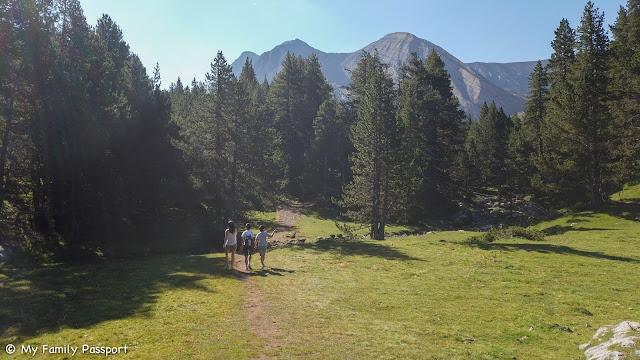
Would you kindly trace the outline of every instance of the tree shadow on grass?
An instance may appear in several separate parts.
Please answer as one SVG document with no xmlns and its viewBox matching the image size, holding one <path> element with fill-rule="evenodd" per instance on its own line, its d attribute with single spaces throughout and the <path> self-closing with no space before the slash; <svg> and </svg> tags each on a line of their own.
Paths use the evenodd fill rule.
<svg viewBox="0 0 640 360">
<path fill-rule="evenodd" d="M 616 201 L 611 204 L 608 204 L 602 211 L 602 212 L 611 216 L 619 218 L 630 221 L 640 222 L 640 199 L 628 199 L 623 201 Z"/>
<path fill-rule="evenodd" d="M 547 236 L 557 235 L 562 234 L 569 232 L 576 231 L 580 232 L 587 231 L 618 231 L 622 229 L 604 228 L 595 228 L 591 227 L 571 226 L 572 225 L 565 226 L 555 225 L 542 230 L 543 233 Z"/>
<path fill-rule="evenodd" d="M 295 245 L 292 246 L 305 250 L 305 249 L 309 249 L 322 252 L 330 252 L 343 255 L 357 255 L 382 258 L 392 260 L 404 260 L 425 261 L 422 259 L 416 258 L 406 254 L 392 247 L 381 244 L 370 242 L 366 242 L 354 240 L 345 240 L 335 239 Z"/>
<path fill-rule="evenodd" d="M 54 332 L 62 328 L 85 328 L 105 321 L 126 318 L 151 312 L 153 305 L 164 290 L 174 288 L 215 293 L 215 289 L 202 285 L 200 281 L 214 277 L 233 277 L 223 271 L 225 260 L 219 257 L 215 258 L 203 256 L 178 256 L 135 260 L 124 260 L 95 264 L 49 266 L 31 270 L 11 271 L 5 268 L 0 274 L 0 338 L 13 338 L 17 340 L 45 332 Z"/>
<path fill-rule="evenodd" d="M 520 243 L 490 243 L 486 244 L 477 244 L 476 246 L 484 250 L 490 250 L 515 251 L 519 250 L 547 254 L 563 254 L 574 255 L 607 260 L 617 261 L 640 264 L 640 259 L 635 258 L 610 255 L 600 252 L 594 252 L 575 249 L 564 245 L 542 244 Z"/>
</svg>

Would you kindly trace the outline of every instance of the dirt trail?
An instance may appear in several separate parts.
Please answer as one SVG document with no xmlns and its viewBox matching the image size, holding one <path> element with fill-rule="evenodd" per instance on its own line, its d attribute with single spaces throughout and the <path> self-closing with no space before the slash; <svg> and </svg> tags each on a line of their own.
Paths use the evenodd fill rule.
<svg viewBox="0 0 640 360">
<path fill-rule="evenodd" d="M 276 352 L 287 344 L 287 340 L 278 328 L 278 320 L 269 316 L 266 297 L 260 292 L 255 283 L 254 276 L 260 273 L 260 257 L 257 253 L 252 256 L 252 267 L 259 270 L 245 271 L 244 256 L 240 250 L 236 255 L 234 266 L 236 277 L 244 281 L 247 290 L 243 305 L 245 317 L 238 319 L 249 325 L 250 332 L 266 341 L 259 356 L 251 358 L 257 360 L 267 360 L 278 359 L 278 356 L 271 356 L 266 354 Z M 269 242 L 273 244 L 283 242 L 287 235 L 292 235 L 295 230 L 294 225 L 301 219 L 302 211 L 311 205 L 294 201 L 287 201 L 278 207 L 276 213 L 276 221 L 279 225 L 275 235 Z M 269 266 L 264 270 L 269 272 Z"/>
<path fill-rule="evenodd" d="M 312 205 L 309 203 L 302 203 L 295 201 L 288 201 L 278 206 L 276 213 L 276 221 L 279 225 L 273 239 L 275 241 L 284 240 L 287 235 L 293 235 L 294 230 L 294 225 L 300 220 L 303 211 Z"/>
</svg>

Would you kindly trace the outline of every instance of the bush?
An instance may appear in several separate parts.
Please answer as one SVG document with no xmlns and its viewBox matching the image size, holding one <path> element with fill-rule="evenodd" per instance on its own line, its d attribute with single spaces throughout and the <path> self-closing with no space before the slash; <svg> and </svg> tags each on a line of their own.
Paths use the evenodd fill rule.
<svg viewBox="0 0 640 360">
<path fill-rule="evenodd" d="M 512 227 L 502 228 L 501 229 L 493 228 L 483 234 L 470 237 L 467 241 L 471 243 L 490 243 L 501 239 L 518 237 L 519 238 L 523 238 L 534 241 L 544 241 L 544 234 L 540 231 L 529 227 L 525 228 L 517 226 Z"/>
</svg>

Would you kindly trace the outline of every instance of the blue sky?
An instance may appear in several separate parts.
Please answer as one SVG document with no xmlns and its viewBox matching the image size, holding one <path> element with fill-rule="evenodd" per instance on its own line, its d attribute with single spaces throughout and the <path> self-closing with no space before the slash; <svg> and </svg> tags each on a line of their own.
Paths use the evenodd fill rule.
<svg viewBox="0 0 640 360">
<path fill-rule="evenodd" d="M 137 52 L 150 74 L 157 61 L 160 65 L 164 88 L 180 76 L 186 84 L 193 79 L 202 80 L 218 50 L 222 51 L 229 63 L 233 62 L 245 49 L 260 54 L 285 41 L 297 38 L 320 50 L 327 52 L 353 52 L 391 32 L 409 32 L 440 46 L 464 62 L 510 62 L 535 60 L 548 58 L 551 53 L 550 43 L 561 19 L 566 17 L 573 28 L 577 28 L 587 0 L 400 0 L 391 1 L 361 0 L 232 0 L 225 1 L 167 0 L 80 0 L 89 24 L 94 25 L 102 14 L 108 14 L 120 27 L 133 52 Z M 615 20 L 619 7 L 626 4 L 626 0 L 601 0 L 593 2 L 605 15 L 605 23 L 612 24 Z"/>
</svg>

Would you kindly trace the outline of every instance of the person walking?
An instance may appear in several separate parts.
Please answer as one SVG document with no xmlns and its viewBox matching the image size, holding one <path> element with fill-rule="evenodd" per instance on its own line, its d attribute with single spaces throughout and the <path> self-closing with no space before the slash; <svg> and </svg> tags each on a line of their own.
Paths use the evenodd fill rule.
<svg viewBox="0 0 640 360">
<path fill-rule="evenodd" d="M 243 252 L 245 259 L 245 270 L 252 270 L 251 265 L 251 259 L 254 248 L 254 233 L 250 229 L 250 225 L 248 222 L 246 225 L 246 230 L 241 234 L 242 242 Z"/>
<path fill-rule="evenodd" d="M 265 232 L 265 226 L 260 224 L 259 228 L 260 232 L 256 236 L 256 243 L 258 251 L 261 261 L 261 269 L 265 269 L 264 261 L 268 244 L 267 242 L 267 238 L 272 237 L 276 231 L 275 229 L 271 234 Z"/>
<path fill-rule="evenodd" d="M 224 243 L 223 247 L 225 251 L 226 265 L 225 269 L 233 269 L 234 259 L 237 247 L 237 232 L 233 221 L 229 221 L 227 229 L 225 230 Z M 229 264 L 229 254 L 231 251 L 231 264 Z"/>
</svg>

